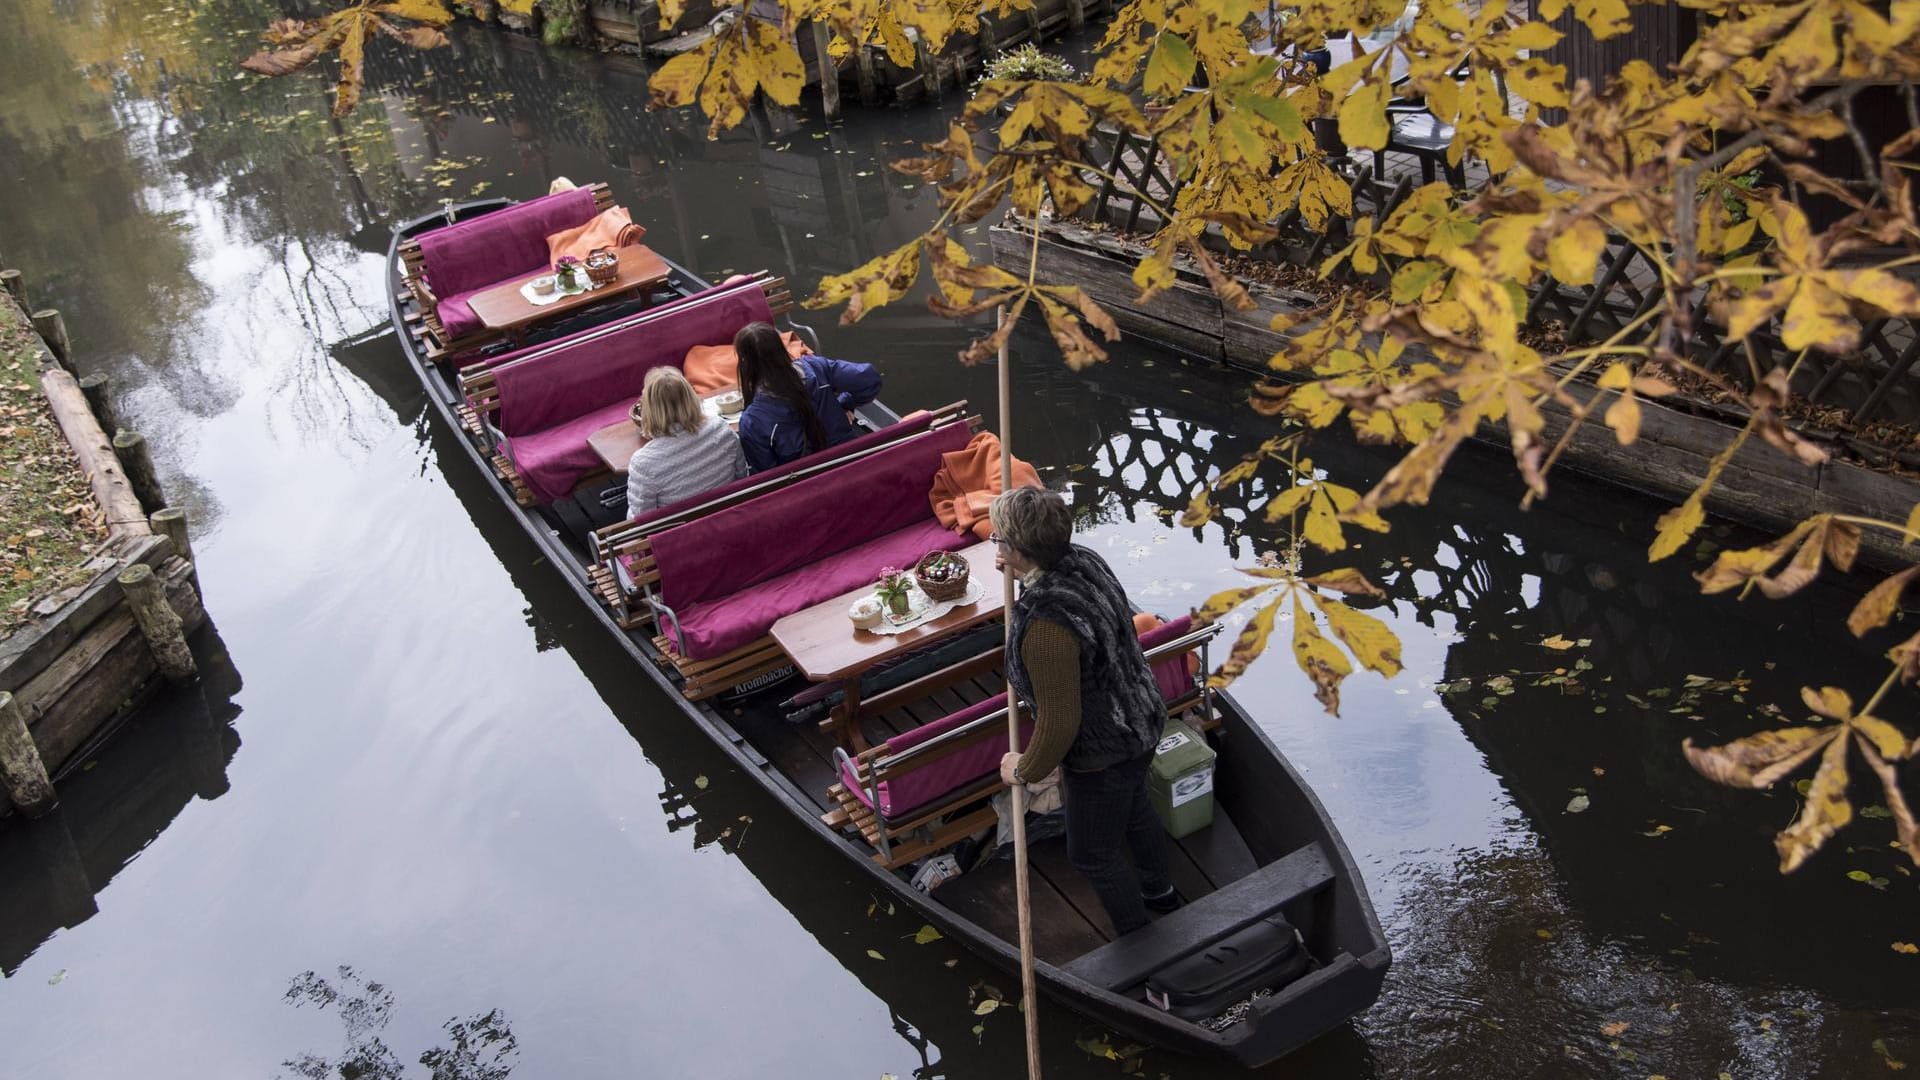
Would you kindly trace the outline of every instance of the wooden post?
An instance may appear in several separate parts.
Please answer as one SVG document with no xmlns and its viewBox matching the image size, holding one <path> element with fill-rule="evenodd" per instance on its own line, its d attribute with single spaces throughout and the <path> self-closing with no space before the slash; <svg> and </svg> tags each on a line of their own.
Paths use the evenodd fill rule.
<svg viewBox="0 0 1920 1080">
<path fill-rule="evenodd" d="M 824 21 L 816 20 L 811 23 L 812 38 L 815 49 L 823 111 L 826 120 L 835 121 L 841 118 L 841 105 L 838 69 L 829 52 L 830 29 Z"/>
<path fill-rule="evenodd" d="M 1084 27 L 1086 21 L 1085 0 L 1065 0 L 1069 29 L 1078 30 Z"/>
<path fill-rule="evenodd" d="M 71 354 L 70 338 L 61 313 L 56 309 L 49 308 L 33 312 L 30 317 L 33 327 L 40 335 L 60 365 L 70 371 L 74 370 Z"/>
<path fill-rule="evenodd" d="M 28 307 L 23 276 L 20 270 L 14 269 L 0 269 L 0 286 L 13 297 L 23 310 Z"/>
<path fill-rule="evenodd" d="M 195 664 L 185 639 L 181 620 L 167 601 L 163 584 L 154 574 L 151 566 L 136 564 L 122 571 L 117 580 L 126 596 L 131 610 L 162 674 L 171 682 L 180 683 L 192 678 L 196 672 Z"/>
<path fill-rule="evenodd" d="M 29 817 L 41 817 L 53 809 L 56 799 L 51 780 L 28 729 L 22 712 L 10 692 L 0 691 L 0 780 L 13 804 Z"/>
<path fill-rule="evenodd" d="M 870 106 L 878 103 L 878 81 L 872 47 L 861 45 L 855 49 L 857 83 L 862 104 Z"/>
<path fill-rule="evenodd" d="M 78 378 L 78 385 L 89 407 L 103 431 L 117 431 L 120 426 L 110 391 L 110 377 L 101 371 Z"/>
<path fill-rule="evenodd" d="M 158 480 L 146 441 L 138 432 L 121 430 L 112 438 L 112 446 L 134 492 L 143 507 L 165 507 L 167 502 Z"/>
<path fill-rule="evenodd" d="M 1029 1080 L 1041 1080 L 1038 1022 L 1038 1000 L 1035 981 L 1026 825 L 1026 785 L 1017 782 L 1011 786 L 1016 886 L 1017 925 L 1021 956 L 1022 1010 L 1024 1017 Z M 1012 389 L 1009 349 L 1003 337 L 998 354 L 999 431 L 1001 442 L 1001 492 L 1012 491 L 1011 399 Z M 1003 573 L 1004 648 L 1011 663 L 1013 613 L 1015 602 L 1015 579 L 1012 573 Z M 1007 694 L 1009 752 L 1018 753 L 1021 749 L 1019 735 L 1021 724 L 1018 694 Z M 1006 313 L 1004 305 L 997 311 L 997 324 L 1004 326 Z"/>
<path fill-rule="evenodd" d="M 192 578 L 196 589 L 198 589 L 197 564 L 191 545 L 186 510 L 175 507 L 166 507 L 150 515 L 149 522 L 155 533 L 167 537 L 172 545 L 174 555 L 186 561 L 194 567 Z"/>
</svg>

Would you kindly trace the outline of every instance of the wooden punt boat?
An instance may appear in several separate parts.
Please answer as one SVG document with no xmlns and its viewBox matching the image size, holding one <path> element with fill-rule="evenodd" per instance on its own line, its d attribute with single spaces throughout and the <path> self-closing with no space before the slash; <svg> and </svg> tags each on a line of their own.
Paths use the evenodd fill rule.
<svg viewBox="0 0 1920 1080">
<path fill-rule="evenodd" d="M 1048 996 L 1129 1039 L 1181 1053 L 1261 1066 L 1340 1026 L 1375 1001 L 1392 958 L 1358 870 L 1319 800 L 1233 696 L 1196 688 L 1177 705 L 1218 751 L 1214 780 L 1215 813 L 1210 825 L 1169 844 L 1173 876 L 1187 904 L 1142 930 L 1117 939 L 1089 885 L 1070 866 L 1058 837 L 1033 844 L 1031 886 L 1038 982 Z M 608 602 L 605 553 L 594 534 L 625 511 L 588 482 L 563 499 L 532 505 L 502 464 L 457 370 L 433 358 L 404 249 L 419 237 L 455 223 L 472 222 L 516 204 L 482 199 L 400 224 L 390 249 L 388 285 L 392 325 L 432 406 L 468 459 L 447 469 L 473 468 L 605 630 L 688 719 L 820 838 L 888 894 L 985 959 L 1011 972 L 1018 969 L 1011 863 L 995 857 L 925 893 L 912 887 L 910 856 L 935 850 L 953 837 L 945 822 L 978 823 L 991 781 L 960 791 L 945 817 L 894 832 L 850 800 L 849 789 L 872 781 L 888 742 L 852 759 L 822 725 L 792 722 L 790 695 L 805 685 L 775 670 L 724 696 L 689 695 L 689 682 L 662 647 L 667 638 Z M 1261 991 L 1221 1016 L 1187 1020 L 1148 1002 L 1148 979 L 1273 916 L 1280 916 L 1297 929 L 1311 969 L 1276 989 Z M 867 697 L 880 711 L 860 721 L 864 734 L 895 742 L 956 711 L 983 711 L 1006 686 L 996 661 L 983 655 L 927 673 L 919 669 L 889 691 Z M 710 287 L 693 273 L 668 261 L 669 274 L 649 301 L 658 306 L 693 297 Z M 546 332 L 558 343 L 627 316 L 617 311 Z M 876 402 L 861 410 L 862 423 L 880 429 L 900 418 Z M 1171 645 L 1204 648 L 1205 634 L 1194 632 Z"/>
</svg>

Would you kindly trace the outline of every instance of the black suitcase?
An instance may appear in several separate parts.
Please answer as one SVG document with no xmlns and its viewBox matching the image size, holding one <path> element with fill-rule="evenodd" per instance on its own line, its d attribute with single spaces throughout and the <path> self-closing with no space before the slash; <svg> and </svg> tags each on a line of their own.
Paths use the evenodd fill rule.
<svg viewBox="0 0 1920 1080">
<path fill-rule="evenodd" d="M 1309 969 L 1313 961 L 1300 942 L 1298 932 L 1278 913 L 1259 921 L 1153 974 L 1146 982 L 1147 1002 L 1182 1019 L 1199 1020 L 1219 1015 L 1260 989 L 1276 989 L 1297 979 Z"/>
</svg>

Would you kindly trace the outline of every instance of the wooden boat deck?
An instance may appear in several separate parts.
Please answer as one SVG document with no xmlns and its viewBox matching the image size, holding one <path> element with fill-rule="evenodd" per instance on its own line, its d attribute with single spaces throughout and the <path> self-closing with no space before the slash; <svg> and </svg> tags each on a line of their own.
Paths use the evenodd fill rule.
<svg viewBox="0 0 1920 1080">
<path fill-rule="evenodd" d="M 1062 965 L 1114 939 L 1114 930 L 1089 882 L 1070 865 L 1064 838 L 1056 837 L 1034 843 L 1030 855 L 1036 951 L 1042 960 Z M 825 813 L 835 807 L 826 792 L 838 780 L 833 765 L 834 740 L 811 720 L 788 722 L 765 699 L 777 696 L 770 693 L 747 704 L 733 726 Z M 1258 862 L 1223 808 L 1217 806 L 1213 825 L 1187 837 L 1169 842 L 1170 871 L 1177 889 L 1191 902 L 1255 870 Z M 1002 856 L 937 888 L 935 896 L 955 913 L 1008 940 L 1017 938 L 1012 863 L 1003 851 Z M 901 734 L 1005 690 L 1004 676 L 991 672 L 868 720 L 867 735 L 877 741 Z"/>
</svg>

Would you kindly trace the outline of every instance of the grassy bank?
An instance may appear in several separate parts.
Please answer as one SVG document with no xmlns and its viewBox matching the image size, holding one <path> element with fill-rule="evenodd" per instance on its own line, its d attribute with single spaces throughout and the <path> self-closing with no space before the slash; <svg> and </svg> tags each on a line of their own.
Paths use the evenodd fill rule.
<svg viewBox="0 0 1920 1080">
<path fill-rule="evenodd" d="M 0 635 L 27 619 L 36 600 L 82 581 L 81 564 L 107 534 L 79 464 L 54 420 L 39 387 L 40 354 L 35 336 L 16 305 L 0 293 L 0 538 L 4 538 L 4 551 L 0 553 Z"/>
</svg>

